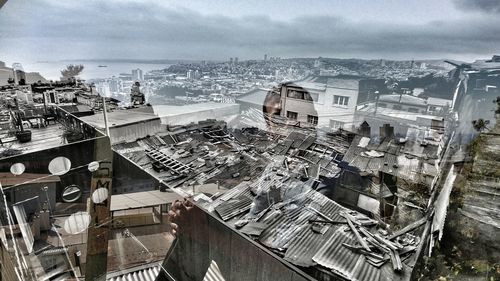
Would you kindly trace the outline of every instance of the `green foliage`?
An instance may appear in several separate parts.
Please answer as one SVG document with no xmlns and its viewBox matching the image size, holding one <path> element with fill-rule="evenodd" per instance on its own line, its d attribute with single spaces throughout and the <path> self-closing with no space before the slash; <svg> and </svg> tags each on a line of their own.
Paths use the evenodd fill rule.
<svg viewBox="0 0 500 281">
<path fill-rule="evenodd" d="M 65 69 L 61 70 L 61 75 L 65 78 L 70 78 L 75 77 L 81 73 L 83 71 L 84 67 L 83 65 L 77 65 L 69 64 L 71 65 L 67 65 Z"/>
<path fill-rule="evenodd" d="M 472 123 L 474 129 L 479 132 L 482 132 L 488 129 L 487 124 L 488 126 L 490 122 L 489 120 L 485 120 L 481 118 L 477 120 L 473 120 Z"/>
</svg>

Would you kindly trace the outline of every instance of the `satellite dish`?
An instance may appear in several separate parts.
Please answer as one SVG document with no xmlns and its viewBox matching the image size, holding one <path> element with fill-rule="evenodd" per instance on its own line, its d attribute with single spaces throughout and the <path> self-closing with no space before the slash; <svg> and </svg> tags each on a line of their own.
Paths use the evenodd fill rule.
<svg viewBox="0 0 500 281">
<path fill-rule="evenodd" d="M 25 169 L 25 165 L 21 163 L 16 163 L 10 166 L 10 172 L 14 175 L 18 176 L 24 173 Z"/>
<path fill-rule="evenodd" d="M 82 192 L 82 190 L 76 185 L 69 185 L 64 188 L 62 194 L 62 200 L 67 203 L 71 203 L 76 201 L 81 198 Z"/>
<path fill-rule="evenodd" d="M 90 172 L 94 172 L 98 170 L 99 168 L 99 163 L 98 161 L 94 161 L 88 164 L 88 169 Z"/>
<path fill-rule="evenodd" d="M 48 167 L 49 171 L 52 175 L 63 175 L 67 173 L 71 168 L 71 162 L 68 158 L 64 157 L 60 156 L 62 157 L 57 157 L 51 160 Z"/>
<path fill-rule="evenodd" d="M 92 195 L 92 201 L 96 204 L 97 204 L 101 203 L 108 199 L 108 190 L 105 188 L 99 188 L 95 190 Z"/>
<path fill-rule="evenodd" d="M 88 212 L 77 212 L 68 217 L 64 223 L 64 229 L 67 233 L 72 234 L 78 234 L 84 232 L 88 227 L 90 223 L 91 218 Z"/>
</svg>

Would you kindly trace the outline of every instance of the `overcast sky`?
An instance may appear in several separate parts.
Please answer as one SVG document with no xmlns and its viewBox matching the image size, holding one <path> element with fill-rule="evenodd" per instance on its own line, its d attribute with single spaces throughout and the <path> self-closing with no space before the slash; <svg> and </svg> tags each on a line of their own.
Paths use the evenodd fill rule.
<svg viewBox="0 0 500 281">
<path fill-rule="evenodd" d="M 408 59 L 449 58 L 470 61 L 500 53 L 500 1 L 496 0 L 324 0 L 254 0 L 250 1 L 220 0 L 149 1 L 145 0 L 66 1 L 52 0 L 9 0 L 0 10 L 0 59 L 10 64 L 15 61 L 28 62 L 47 60 L 116 58 L 151 59 L 226 59 L 237 56 L 242 60 L 260 58 L 264 55 L 287 57 L 315 57 Z"/>
</svg>

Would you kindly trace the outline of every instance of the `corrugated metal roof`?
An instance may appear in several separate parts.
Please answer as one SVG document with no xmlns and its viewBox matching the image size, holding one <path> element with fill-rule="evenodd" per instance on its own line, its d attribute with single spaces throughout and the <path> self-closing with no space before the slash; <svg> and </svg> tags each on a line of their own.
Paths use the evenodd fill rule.
<svg viewBox="0 0 500 281">
<path fill-rule="evenodd" d="M 136 192 L 137 193 L 122 194 L 112 195 L 110 211 L 125 210 L 130 209 L 147 207 L 165 204 L 174 202 L 177 199 L 181 199 L 183 198 L 176 193 L 172 192 L 164 192 L 157 190 L 152 191 Z"/>
<path fill-rule="evenodd" d="M 367 259 L 363 256 L 360 260 L 360 261 L 354 269 L 352 275 L 352 279 L 350 280 L 357 281 L 375 281 L 380 280 L 381 272 L 381 270 L 373 266 L 369 263 L 364 261 Z"/>
<path fill-rule="evenodd" d="M 212 260 L 210 265 L 204 277 L 203 281 L 225 281 L 224 277 L 223 277 L 221 272 L 216 262 Z"/>
<path fill-rule="evenodd" d="M 297 234 L 295 238 L 291 241 L 289 246 L 284 257 L 284 259 L 294 264 L 299 266 L 308 267 L 313 266 L 317 264 L 312 258 L 332 235 L 334 231 L 333 228 L 330 227 L 325 234 L 318 233 L 313 231 L 308 227 L 304 227 L 301 232 Z"/>
<path fill-rule="evenodd" d="M 136 280 L 145 281 L 154 281 L 158 275 L 160 271 L 160 264 L 154 264 L 147 267 L 132 268 L 130 269 L 121 271 L 110 274 L 108 274 L 106 280 L 109 281 L 138 281 Z"/>
<path fill-rule="evenodd" d="M 264 216 L 255 220 L 266 229 L 260 234 L 258 241 L 267 247 L 282 252 L 285 260 L 302 267 L 319 267 L 322 271 L 326 269 L 331 270 L 332 275 L 337 275 L 350 280 L 366 281 L 379 280 L 385 267 L 390 267 L 389 271 L 384 275 L 389 277 L 396 276 L 391 265 L 386 262 L 390 259 L 371 244 L 372 252 L 366 253 L 358 250 L 359 242 L 352 230 L 345 224 L 347 215 L 354 223 L 356 228 L 363 231 L 366 241 L 374 234 L 369 234 L 370 219 L 366 216 L 346 208 L 314 190 L 303 191 L 301 196 L 295 196 L 295 201 L 287 203 L 277 202 L 267 210 Z M 250 198 L 249 186 L 239 185 L 235 190 L 231 190 L 231 195 L 240 198 L 243 192 Z M 260 183 L 264 190 L 275 179 L 270 173 L 271 179 Z M 295 182 L 285 182 L 281 188 L 295 188 Z M 226 192 L 222 204 L 226 204 L 232 199 Z M 331 219 L 334 223 L 317 222 Z M 255 188 L 259 183 L 254 183 L 251 185 Z M 247 215 L 237 216 L 249 219 Z M 238 220 L 240 218 L 234 218 L 231 222 Z M 306 187 L 306 182 L 300 184 Z M 235 206 L 232 210 L 239 210 Z M 215 201 L 221 201 L 221 197 Z M 252 235 L 257 236 L 254 232 Z"/>
<path fill-rule="evenodd" d="M 359 260 L 364 258 L 363 256 L 354 252 L 343 245 L 343 243 L 354 244 L 355 241 L 350 234 L 346 233 L 347 228 L 344 226 L 337 229 L 321 249 L 311 258 L 320 265 L 328 268 L 342 276 L 350 280 L 352 279 L 353 272 Z"/>
<path fill-rule="evenodd" d="M 260 242 L 268 247 L 276 249 L 282 249 L 287 248 L 289 242 L 305 227 L 305 223 L 310 219 L 311 219 L 317 216 L 312 212 L 307 209 L 300 207 L 293 209 L 293 210 L 282 212 L 273 222 L 261 235 L 259 239 Z"/>
<path fill-rule="evenodd" d="M 249 210 L 253 200 L 248 197 L 243 195 L 226 202 L 220 205 L 215 208 L 216 212 L 220 215 L 223 220 L 226 221 L 232 218 L 237 215 L 245 212 Z"/>
</svg>

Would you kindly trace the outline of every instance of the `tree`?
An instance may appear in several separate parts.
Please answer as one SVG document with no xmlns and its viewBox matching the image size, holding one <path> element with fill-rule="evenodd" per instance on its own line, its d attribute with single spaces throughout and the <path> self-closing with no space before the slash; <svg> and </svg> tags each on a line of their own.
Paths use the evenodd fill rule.
<svg viewBox="0 0 500 281">
<path fill-rule="evenodd" d="M 479 132 L 483 132 L 484 130 L 488 129 L 487 125 L 490 123 L 489 120 L 485 120 L 481 118 L 477 120 L 473 120 L 472 123 L 474 129 Z"/>
<path fill-rule="evenodd" d="M 83 71 L 84 67 L 83 65 L 77 65 L 69 64 L 71 65 L 67 65 L 65 69 L 61 70 L 61 73 L 62 77 L 67 79 L 75 77 L 81 73 Z"/>
<path fill-rule="evenodd" d="M 496 98 L 497 99 L 492 102 L 497 104 L 497 109 L 495 111 L 495 116 L 496 118 L 499 114 L 500 116 L 500 96 L 499 96 Z"/>
</svg>

